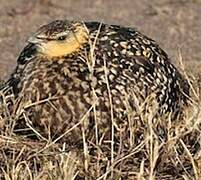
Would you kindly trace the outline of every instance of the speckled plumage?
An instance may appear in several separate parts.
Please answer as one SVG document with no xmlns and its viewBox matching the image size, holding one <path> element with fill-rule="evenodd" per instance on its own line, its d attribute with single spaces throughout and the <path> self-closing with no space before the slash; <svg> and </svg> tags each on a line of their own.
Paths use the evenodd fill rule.
<svg viewBox="0 0 201 180">
<path fill-rule="evenodd" d="M 19 119 L 23 119 L 23 113 L 29 119 L 30 125 L 37 129 L 39 133 L 44 136 L 56 137 L 60 135 L 80 121 L 88 111 L 88 114 L 83 124 L 86 131 L 93 131 L 95 122 L 94 117 L 94 111 L 98 126 L 110 129 L 111 125 L 111 115 L 116 124 L 116 128 L 128 118 L 128 114 L 131 110 L 137 112 L 139 108 L 149 96 L 153 96 L 156 100 L 159 108 L 156 114 L 161 115 L 171 111 L 176 114 L 182 111 L 186 98 L 184 94 L 188 94 L 188 89 L 183 78 L 179 72 L 170 61 L 166 53 L 153 41 L 134 29 L 115 25 L 109 25 L 97 22 L 84 22 L 55 21 L 50 24 L 42 27 L 35 34 L 44 35 L 48 37 L 46 41 L 56 40 L 57 34 L 67 30 L 72 31 L 76 37 L 76 26 L 81 26 L 85 28 L 86 41 L 83 41 L 72 53 L 61 56 L 51 57 L 47 55 L 38 53 L 36 43 L 29 43 L 20 54 L 16 70 L 6 84 L 13 89 L 18 105 L 16 112 L 19 116 Z M 80 127 L 70 133 L 77 137 L 81 136 Z"/>
</svg>

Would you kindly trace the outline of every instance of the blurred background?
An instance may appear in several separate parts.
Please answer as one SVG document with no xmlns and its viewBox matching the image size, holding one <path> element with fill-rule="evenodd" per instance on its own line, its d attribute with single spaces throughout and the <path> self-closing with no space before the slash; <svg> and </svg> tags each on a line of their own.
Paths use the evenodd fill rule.
<svg viewBox="0 0 201 180">
<path fill-rule="evenodd" d="M 4 79 L 11 73 L 15 66 L 17 57 L 24 46 L 28 37 L 40 26 L 56 19 L 61 19 L 93 21 L 102 21 L 106 23 L 118 24 L 135 27 L 140 31 L 158 42 L 163 49 L 168 53 L 174 63 L 179 67 L 179 56 L 180 52 L 187 71 L 196 75 L 199 73 L 201 66 L 201 0 L 0 0 L 0 80 Z"/>
</svg>

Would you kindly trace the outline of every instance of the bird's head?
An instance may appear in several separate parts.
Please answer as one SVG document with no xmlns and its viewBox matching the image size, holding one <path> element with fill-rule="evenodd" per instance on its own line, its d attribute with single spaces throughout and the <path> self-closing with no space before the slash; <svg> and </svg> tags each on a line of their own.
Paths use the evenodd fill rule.
<svg viewBox="0 0 201 180">
<path fill-rule="evenodd" d="M 87 39 L 88 35 L 87 30 L 84 24 L 83 23 L 64 20 L 57 20 L 50 23 L 39 28 L 34 35 L 29 38 L 28 41 L 29 42 L 36 45 L 37 49 L 37 52 L 41 54 L 42 55 L 50 57 L 59 57 L 68 55 L 76 51 L 80 48 L 81 48 L 83 44 L 87 42 Z"/>
</svg>

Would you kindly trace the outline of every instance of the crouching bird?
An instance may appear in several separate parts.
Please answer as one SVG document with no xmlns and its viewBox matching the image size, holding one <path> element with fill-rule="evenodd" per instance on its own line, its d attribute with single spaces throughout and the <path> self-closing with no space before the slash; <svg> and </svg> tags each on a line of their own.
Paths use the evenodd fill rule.
<svg viewBox="0 0 201 180">
<path fill-rule="evenodd" d="M 180 73 L 172 63 L 165 52 L 154 41 L 132 28 L 115 25 L 110 25 L 98 22 L 83 22 L 63 20 L 57 20 L 39 28 L 28 40 L 28 44 L 22 51 L 17 61 L 17 66 L 10 78 L 4 85 L 2 89 L 6 89 L 11 88 L 14 95 L 16 106 L 12 110 L 17 118 L 15 129 L 29 128 L 29 130 L 34 131 L 37 136 L 47 139 L 54 139 L 60 137 L 67 139 L 69 143 L 74 143 L 82 137 L 83 132 L 99 136 L 106 128 L 109 132 L 112 128 L 117 130 L 131 117 L 129 121 L 134 121 L 130 114 L 139 114 L 149 110 L 155 106 L 155 116 L 159 117 L 164 115 L 170 113 L 172 119 L 177 117 L 183 109 L 188 95 L 188 87 L 185 80 Z"/>
</svg>

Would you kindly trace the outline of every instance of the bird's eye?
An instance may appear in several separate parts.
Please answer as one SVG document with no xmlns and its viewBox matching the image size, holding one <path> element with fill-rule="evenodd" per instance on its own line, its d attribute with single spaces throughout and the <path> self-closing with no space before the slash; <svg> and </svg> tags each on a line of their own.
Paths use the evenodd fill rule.
<svg viewBox="0 0 201 180">
<path fill-rule="evenodd" d="M 57 40 L 62 41 L 66 39 L 66 36 L 61 36 L 57 38 L 59 39 Z"/>
</svg>

